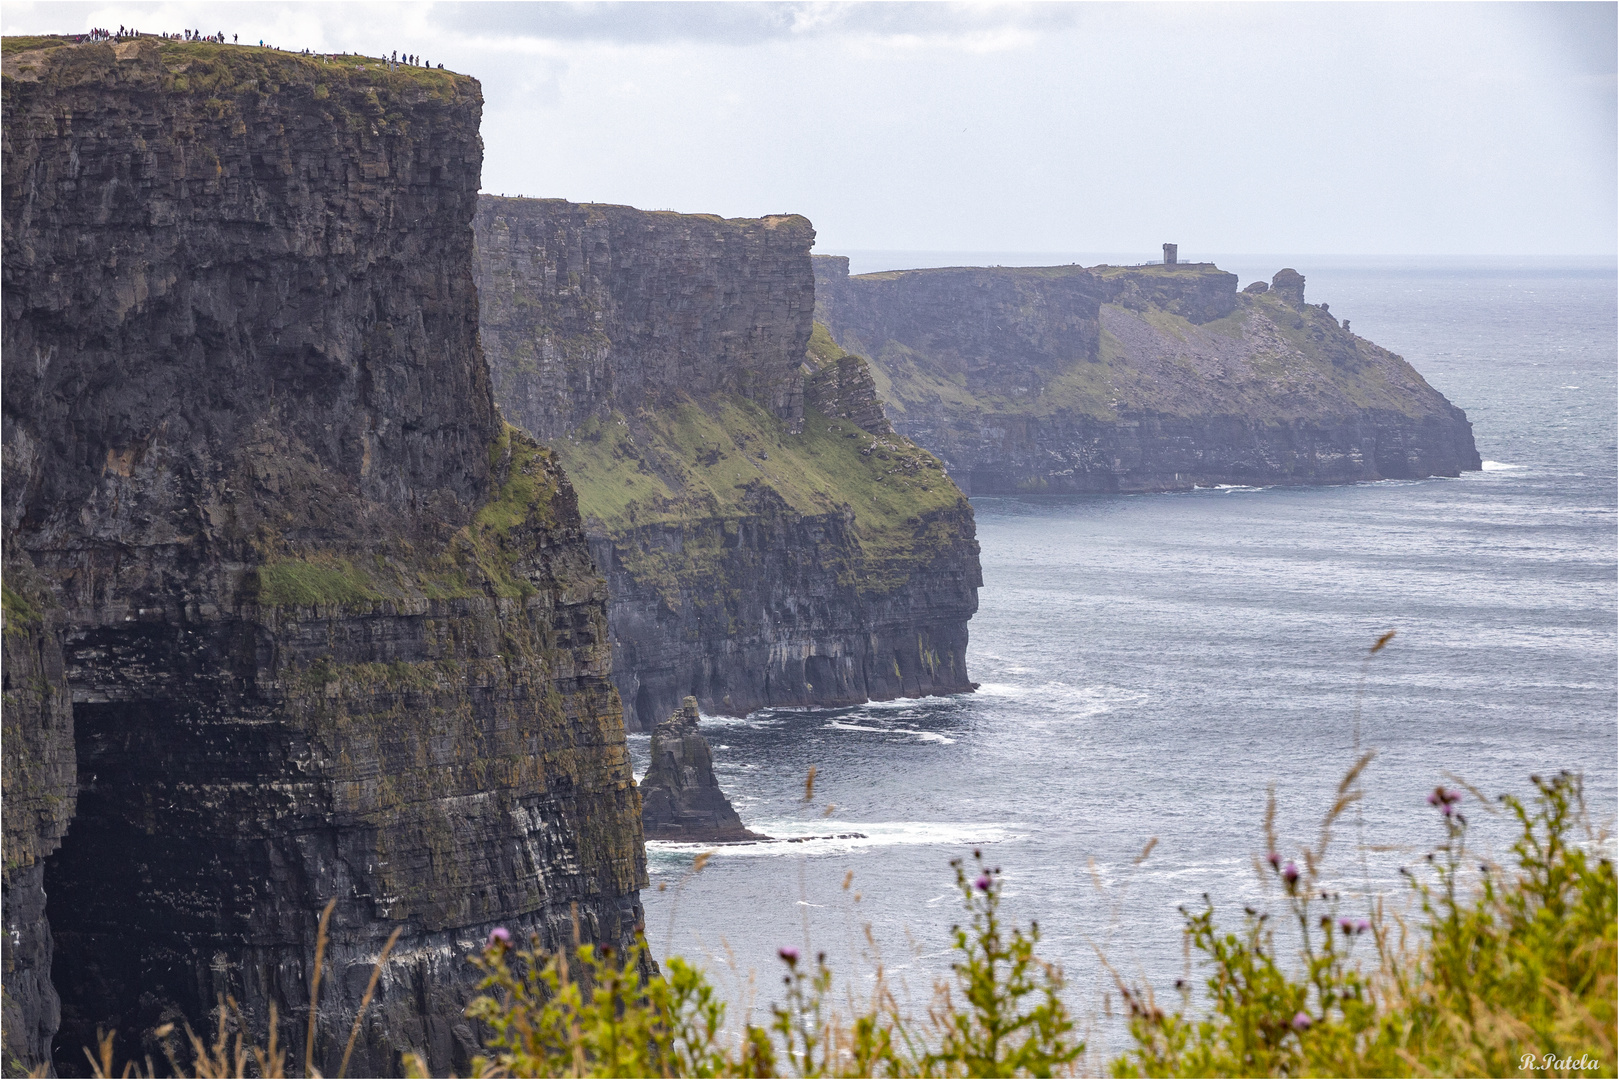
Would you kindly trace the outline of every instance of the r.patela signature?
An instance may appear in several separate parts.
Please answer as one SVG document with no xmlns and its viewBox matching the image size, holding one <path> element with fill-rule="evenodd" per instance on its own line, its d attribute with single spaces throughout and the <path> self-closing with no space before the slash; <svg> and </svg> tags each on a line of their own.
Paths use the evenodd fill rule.
<svg viewBox="0 0 1619 1080">
<path fill-rule="evenodd" d="M 1583 1054 L 1578 1059 L 1570 1058 L 1558 1058 L 1554 1054 L 1549 1053 L 1538 1056 L 1531 1054 L 1523 1054 L 1520 1064 L 1520 1072 L 1535 1069 L 1561 1072 L 1587 1070 L 1594 1071 L 1600 1069 L 1600 1061 Z"/>
</svg>

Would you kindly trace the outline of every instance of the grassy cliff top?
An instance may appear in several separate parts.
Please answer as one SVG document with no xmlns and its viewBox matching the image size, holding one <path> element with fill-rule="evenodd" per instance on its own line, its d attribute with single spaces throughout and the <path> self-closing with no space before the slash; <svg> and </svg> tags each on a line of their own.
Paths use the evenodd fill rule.
<svg viewBox="0 0 1619 1080">
<path fill-rule="evenodd" d="M 1102 304 L 1100 344 L 1094 357 L 1076 358 L 1051 377 L 1007 393 L 978 386 L 924 354 L 893 341 L 874 348 L 873 373 L 881 396 L 894 416 L 941 408 L 952 414 L 1023 415 L 1080 414 L 1111 421 L 1128 414 L 1252 416 L 1279 420 L 1344 415 L 1364 409 L 1384 409 L 1418 416 L 1437 406 L 1441 398 L 1405 360 L 1342 328 L 1334 317 L 1314 304 L 1295 307 L 1270 294 L 1239 294 L 1233 313 L 1200 325 L 1154 304 Z"/>
<path fill-rule="evenodd" d="M 400 91 L 423 90 L 440 96 L 479 91 L 477 79 L 441 69 L 389 64 L 385 59 L 354 55 L 306 54 L 244 44 L 236 45 L 194 41 L 179 41 L 148 35 L 124 40 L 76 43 L 66 35 L 0 37 L 0 66 L 5 78 L 26 82 L 41 81 L 55 85 L 72 85 L 104 79 L 110 63 L 160 64 L 173 81 L 166 88 L 181 91 L 205 91 L 214 96 L 248 88 L 272 94 L 284 86 L 344 85 Z"/>
<path fill-rule="evenodd" d="M 665 221 L 684 221 L 739 228 L 762 228 L 772 230 L 783 228 L 813 228 L 809 219 L 799 214 L 769 215 L 759 218 L 726 218 L 715 214 L 685 213 L 669 210 L 648 210 L 621 204 L 589 203 L 574 203 L 566 199 L 483 193 L 479 197 L 502 212 L 521 213 L 526 210 L 552 212 L 560 208 L 572 207 L 587 213 L 622 214 Z"/>
</svg>

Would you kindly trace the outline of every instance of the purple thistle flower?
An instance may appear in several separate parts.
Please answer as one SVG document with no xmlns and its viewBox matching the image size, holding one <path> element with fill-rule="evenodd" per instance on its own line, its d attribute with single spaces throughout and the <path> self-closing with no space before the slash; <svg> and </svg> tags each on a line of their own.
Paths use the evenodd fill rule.
<svg viewBox="0 0 1619 1080">
<path fill-rule="evenodd" d="M 1341 931 L 1346 935 L 1354 932 L 1355 924 L 1348 918 L 1343 918 L 1339 920 L 1338 925 Z"/>
<path fill-rule="evenodd" d="M 1273 870 L 1278 868 L 1281 861 L 1281 857 L 1279 853 L 1275 851 L 1270 851 L 1266 857 Z"/>
<path fill-rule="evenodd" d="M 1300 874 L 1298 869 L 1294 861 L 1288 860 L 1282 870 L 1282 876 L 1284 880 L 1289 886 L 1293 885 L 1298 881 Z"/>
<path fill-rule="evenodd" d="M 1430 806 L 1437 806 L 1441 800 L 1440 799 L 1440 789 L 1436 789 L 1427 796 L 1427 801 Z"/>
<path fill-rule="evenodd" d="M 1355 922 L 1354 928 L 1356 934 L 1370 931 L 1371 925 L 1368 920 L 1360 919 Z"/>
<path fill-rule="evenodd" d="M 989 875 L 985 874 L 977 878 L 974 884 L 981 891 L 988 892 L 992 885 L 992 881 Z"/>
<path fill-rule="evenodd" d="M 1292 1021 L 1293 1028 L 1298 1031 L 1303 1031 L 1312 1026 L 1313 1020 L 1305 1013 L 1301 1011 L 1296 1013 Z"/>
<path fill-rule="evenodd" d="M 504 927 L 497 927 L 490 931 L 486 947 L 493 948 L 509 948 L 511 944 L 511 933 Z"/>
<path fill-rule="evenodd" d="M 790 965 L 795 965 L 799 958 L 799 953 L 797 949 L 792 947 L 783 947 L 778 950 L 779 957 L 785 962 Z"/>
<path fill-rule="evenodd" d="M 1448 818 L 1453 814 L 1454 810 L 1453 806 L 1447 802 L 1441 808 L 1442 814 Z"/>
</svg>

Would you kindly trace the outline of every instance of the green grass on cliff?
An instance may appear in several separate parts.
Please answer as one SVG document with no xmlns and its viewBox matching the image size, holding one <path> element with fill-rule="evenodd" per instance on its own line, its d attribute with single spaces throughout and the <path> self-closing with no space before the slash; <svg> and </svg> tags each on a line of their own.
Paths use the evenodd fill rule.
<svg viewBox="0 0 1619 1080">
<path fill-rule="evenodd" d="M 964 376 L 932 358 L 891 340 L 873 348 L 872 367 L 880 395 L 896 417 L 940 408 L 949 416 L 1078 415 L 1114 421 L 1122 414 L 1258 416 L 1281 421 L 1304 417 L 1324 418 L 1375 408 L 1419 416 L 1432 405 L 1431 390 L 1406 361 L 1341 329 L 1335 317 L 1311 304 L 1299 310 L 1268 294 L 1239 294 L 1233 313 L 1200 325 L 1162 307 L 1106 305 L 1096 357 L 1076 359 L 1022 396 L 969 387 Z M 1128 345 L 1105 326 L 1111 318 L 1141 323 Z"/>
<path fill-rule="evenodd" d="M 802 432 L 795 433 L 769 412 L 739 395 L 698 402 L 688 399 L 657 412 L 592 421 L 554 445 L 579 498 L 581 515 L 617 539 L 641 526 L 717 522 L 722 527 L 773 510 L 772 494 L 798 515 L 850 515 L 860 547 L 860 583 L 867 588 L 884 588 L 921 546 L 942 542 L 926 520 L 930 514 L 955 508 L 962 497 L 935 457 L 896 436 L 873 436 L 849 422 L 806 409 Z M 677 566 L 646 552 L 646 566 L 635 565 L 632 552 L 625 565 L 637 578 L 678 586 L 683 578 L 701 577 L 709 560 L 688 546 Z"/>
<path fill-rule="evenodd" d="M 250 591 L 261 605 L 285 607 L 345 607 L 391 601 L 456 599 L 486 596 L 522 600 L 532 594 L 534 587 L 519 574 L 518 565 L 528 552 L 528 531 L 544 532 L 558 525 L 554 502 L 559 492 L 553 454 L 516 428 L 508 424 L 490 447 L 491 472 L 496 486 L 469 524 L 456 531 L 441 550 L 430 552 L 402 549 L 358 554 L 303 549 L 268 537 L 262 544 L 265 557 Z"/>
<path fill-rule="evenodd" d="M 447 99 L 474 87 L 474 79 L 450 71 L 406 65 L 389 66 L 386 59 L 344 54 L 328 61 L 327 54 L 306 54 L 252 45 L 170 40 L 149 35 L 120 42 L 73 43 L 63 36 L 10 36 L 0 39 L 6 77 L 15 77 L 37 60 L 40 78 L 73 78 L 83 69 L 103 64 L 109 59 L 156 53 L 166 73 L 165 89 L 224 100 L 244 94 L 275 94 L 294 87 L 313 89 L 315 100 L 327 101 L 332 92 L 346 89 L 390 92 L 421 91 Z"/>
</svg>

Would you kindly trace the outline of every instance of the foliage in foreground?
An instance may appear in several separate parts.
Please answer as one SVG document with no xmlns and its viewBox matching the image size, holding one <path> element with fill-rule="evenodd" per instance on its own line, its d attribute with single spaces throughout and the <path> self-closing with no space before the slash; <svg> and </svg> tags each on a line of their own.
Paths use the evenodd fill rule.
<svg viewBox="0 0 1619 1080">
<path fill-rule="evenodd" d="M 976 851 L 976 878 L 957 860 L 955 877 L 969 915 L 968 925 L 954 927 L 955 983 L 943 985 L 926 1021 L 914 1021 L 902 1013 L 880 977 L 868 1008 L 845 1020 L 833 1005 L 831 972 L 822 953 L 809 965 L 794 948 L 782 948 L 785 1003 L 773 1005 L 769 1026 L 744 1025 L 737 1046 L 722 1039 L 724 1008 L 701 972 L 676 956 L 666 962 L 666 975 L 643 978 L 644 942 L 619 957 L 610 949 L 581 944 L 569 955 L 513 946 L 505 932 L 497 931 L 476 964 L 486 973 L 469 1015 L 488 1026 L 490 1055 L 473 1061 L 476 1075 L 502 1077 L 748 1077 L 1049 1076 L 1074 1062 L 1083 1051 L 1060 995 L 1062 974 L 1033 955 L 1039 928 L 1007 928 L 1000 917 L 1001 871 L 986 867 Z M 412 1075 L 427 1075 L 424 1061 L 412 1060 Z"/>
<path fill-rule="evenodd" d="M 1133 1047 L 1111 1065 L 1119 1076 L 1614 1076 L 1619 913 L 1614 866 L 1585 822 L 1581 784 L 1567 773 L 1542 781 L 1530 803 L 1506 795 L 1499 801 L 1519 825 L 1511 868 L 1480 861 L 1469 850 L 1460 793 L 1440 786 L 1429 798 L 1445 831 L 1423 872 L 1410 878 L 1415 917 L 1408 921 L 1377 906 L 1357 916 L 1322 885 L 1321 871 L 1333 822 L 1360 796 L 1355 783 L 1365 758 L 1345 777 L 1316 847 L 1289 859 L 1279 851 L 1267 817 L 1268 851 L 1259 869 L 1284 895 L 1297 962 L 1283 961 L 1268 915 L 1249 909 L 1240 931 L 1221 929 L 1211 904 L 1186 915 L 1186 938 L 1208 969 L 1205 998 L 1183 984 L 1177 1011 L 1160 1010 L 1150 990 L 1120 987 L 1130 1005 Z M 497 930 L 476 963 L 485 975 L 470 1012 L 488 1034 L 474 1074 L 488 1077 L 1053 1076 L 1076 1071 L 1084 1049 L 1061 997 L 1062 974 L 1035 956 L 1039 927 L 1006 927 L 999 912 L 1001 879 L 979 859 L 974 869 L 954 864 L 969 919 L 952 932 L 956 963 L 923 1018 L 901 1010 L 879 972 L 868 1004 L 840 1012 L 824 955 L 810 962 L 783 948 L 784 994 L 766 1026 L 744 1024 L 738 1037 L 725 1029 L 723 1005 L 701 971 L 676 956 L 652 977 L 643 942 L 622 955 L 589 944 L 550 954 Z M 194 1076 L 282 1075 L 285 1052 L 228 1044 L 222 1006 L 219 1037 L 211 1048 L 188 1030 Z M 110 1036 L 92 1058 L 95 1075 L 114 1075 Z M 430 1075 L 420 1056 L 406 1055 L 410 1075 Z M 177 1076 L 189 1071 L 171 1048 L 169 1061 Z"/>
<path fill-rule="evenodd" d="M 1579 781 L 1565 772 L 1549 781 L 1533 777 L 1538 792 L 1531 805 L 1507 795 L 1500 800 L 1519 824 L 1514 871 L 1479 862 L 1480 884 L 1471 897 L 1461 887 L 1463 875 L 1476 861 L 1466 846 L 1468 827 L 1459 792 L 1440 786 L 1427 800 L 1441 815 L 1446 837 L 1411 883 L 1422 918 L 1417 933 L 1377 908 L 1356 919 L 1342 914 L 1339 896 L 1319 889 L 1319 871 L 1325 843 L 1296 862 L 1270 848 L 1265 869 L 1282 888 L 1301 943 L 1298 972 L 1283 968 L 1267 916 L 1249 910 L 1240 933 L 1217 928 L 1212 905 L 1186 915 L 1187 934 L 1209 967 L 1207 1013 L 1192 1017 L 1189 987 L 1180 1011 L 1165 1014 L 1146 993 L 1127 993 L 1135 1048 L 1113 1065 L 1119 1076 L 1418 1076 L 1615 1075 L 1616 918 L 1615 865 L 1572 842 L 1584 808 Z M 1352 799 L 1353 772 L 1340 792 L 1339 809 Z"/>
</svg>

